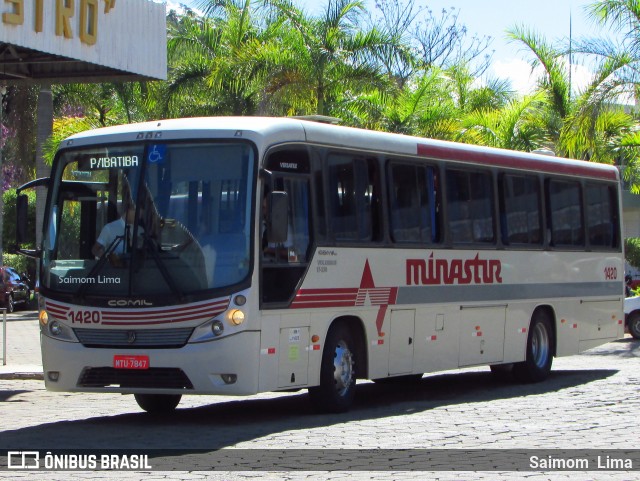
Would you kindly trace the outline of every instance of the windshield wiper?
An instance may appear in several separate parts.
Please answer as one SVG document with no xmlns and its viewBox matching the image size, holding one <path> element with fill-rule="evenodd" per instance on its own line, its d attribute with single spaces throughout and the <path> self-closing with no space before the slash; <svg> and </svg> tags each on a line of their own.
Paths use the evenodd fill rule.
<svg viewBox="0 0 640 481">
<path fill-rule="evenodd" d="M 120 236 L 116 236 L 112 243 L 107 247 L 99 258 L 98 261 L 89 272 L 86 277 L 90 279 L 95 278 L 98 273 L 100 273 L 108 261 L 110 256 L 119 244 L 120 242 L 124 242 L 125 235 Z M 85 293 L 89 286 L 94 285 L 88 281 L 87 283 L 81 284 L 80 288 L 77 290 L 74 296 L 76 299 L 83 300 Z"/>
<path fill-rule="evenodd" d="M 159 255 L 154 242 L 150 234 L 149 234 L 146 229 L 143 232 L 143 253 L 150 252 L 153 259 L 164 280 L 172 292 L 179 300 L 183 300 L 183 294 L 178 287 L 162 259 Z M 132 267 L 129 272 L 129 286 L 132 287 L 133 269 L 133 265 L 135 265 L 135 259 L 137 255 L 135 248 L 131 260 Z M 133 238 L 137 235 L 136 231 Z"/>
</svg>

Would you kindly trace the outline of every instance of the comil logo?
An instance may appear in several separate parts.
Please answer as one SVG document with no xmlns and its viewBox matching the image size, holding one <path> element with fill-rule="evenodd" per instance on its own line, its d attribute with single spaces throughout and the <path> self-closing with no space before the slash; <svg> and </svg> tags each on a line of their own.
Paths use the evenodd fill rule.
<svg viewBox="0 0 640 481">
<path fill-rule="evenodd" d="M 8 456 L 8 469 L 22 469 L 26 470 L 33 469 L 39 469 L 40 465 L 40 453 L 37 451 L 8 451 L 7 458 Z"/>
</svg>

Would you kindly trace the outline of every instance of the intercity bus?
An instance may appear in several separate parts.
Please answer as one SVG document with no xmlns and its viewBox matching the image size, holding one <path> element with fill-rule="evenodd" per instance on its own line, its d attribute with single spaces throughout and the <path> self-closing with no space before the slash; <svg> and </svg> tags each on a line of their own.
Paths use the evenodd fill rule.
<svg viewBox="0 0 640 481">
<path fill-rule="evenodd" d="M 41 258 L 39 312 L 45 384 L 50 391 L 133 393 L 140 407 L 151 412 L 171 412 L 185 394 L 241 395 L 306 388 L 313 403 L 324 411 L 343 412 L 353 403 L 357 379 L 416 381 L 425 373 L 482 365 L 526 383 L 546 379 L 555 356 L 572 355 L 623 336 L 623 276 L 619 174 L 613 166 L 344 127 L 298 119 L 232 117 L 168 120 L 105 128 L 75 135 L 61 143 L 49 179 L 35 180 L 20 189 L 47 184 L 48 194 L 42 243 L 32 254 Z M 95 247 L 105 225 L 119 219 L 128 206 L 135 206 L 135 215 L 121 222 L 120 233 L 96 255 Z M 24 217 L 25 195 L 18 200 L 18 217 Z"/>
</svg>

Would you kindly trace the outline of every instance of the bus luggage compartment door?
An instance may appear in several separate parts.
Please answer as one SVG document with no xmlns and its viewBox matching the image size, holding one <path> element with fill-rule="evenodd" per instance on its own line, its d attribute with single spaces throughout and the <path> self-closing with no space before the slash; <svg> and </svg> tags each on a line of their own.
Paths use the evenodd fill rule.
<svg viewBox="0 0 640 481">
<path fill-rule="evenodd" d="M 462 366 L 493 363 L 502 361 L 504 357 L 504 346 L 506 314 L 506 305 L 495 306 L 460 306 L 460 326 L 459 337 L 460 341 L 459 358 L 459 365 Z"/>
<path fill-rule="evenodd" d="M 278 387 L 283 388 L 297 386 L 307 384 L 308 377 L 309 343 L 309 327 L 295 327 L 291 328 L 280 329 L 279 350 L 278 377 Z"/>
<path fill-rule="evenodd" d="M 392 310 L 390 321 L 390 334 L 389 375 L 408 374 L 412 372 L 413 368 L 415 329 L 415 310 Z"/>
</svg>

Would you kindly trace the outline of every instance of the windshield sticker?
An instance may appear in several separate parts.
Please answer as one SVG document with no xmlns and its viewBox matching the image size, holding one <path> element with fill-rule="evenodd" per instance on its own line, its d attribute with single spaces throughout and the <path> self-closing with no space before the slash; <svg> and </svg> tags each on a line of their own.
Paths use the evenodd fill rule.
<svg viewBox="0 0 640 481">
<path fill-rule="evenodd" d="M 167 147 L 165 144 L 153 144 L 150 149 L 147 158 L 149 163 L 162 164 L 164 163 L 166 157 L 166 153 Z"/>
</svg>

